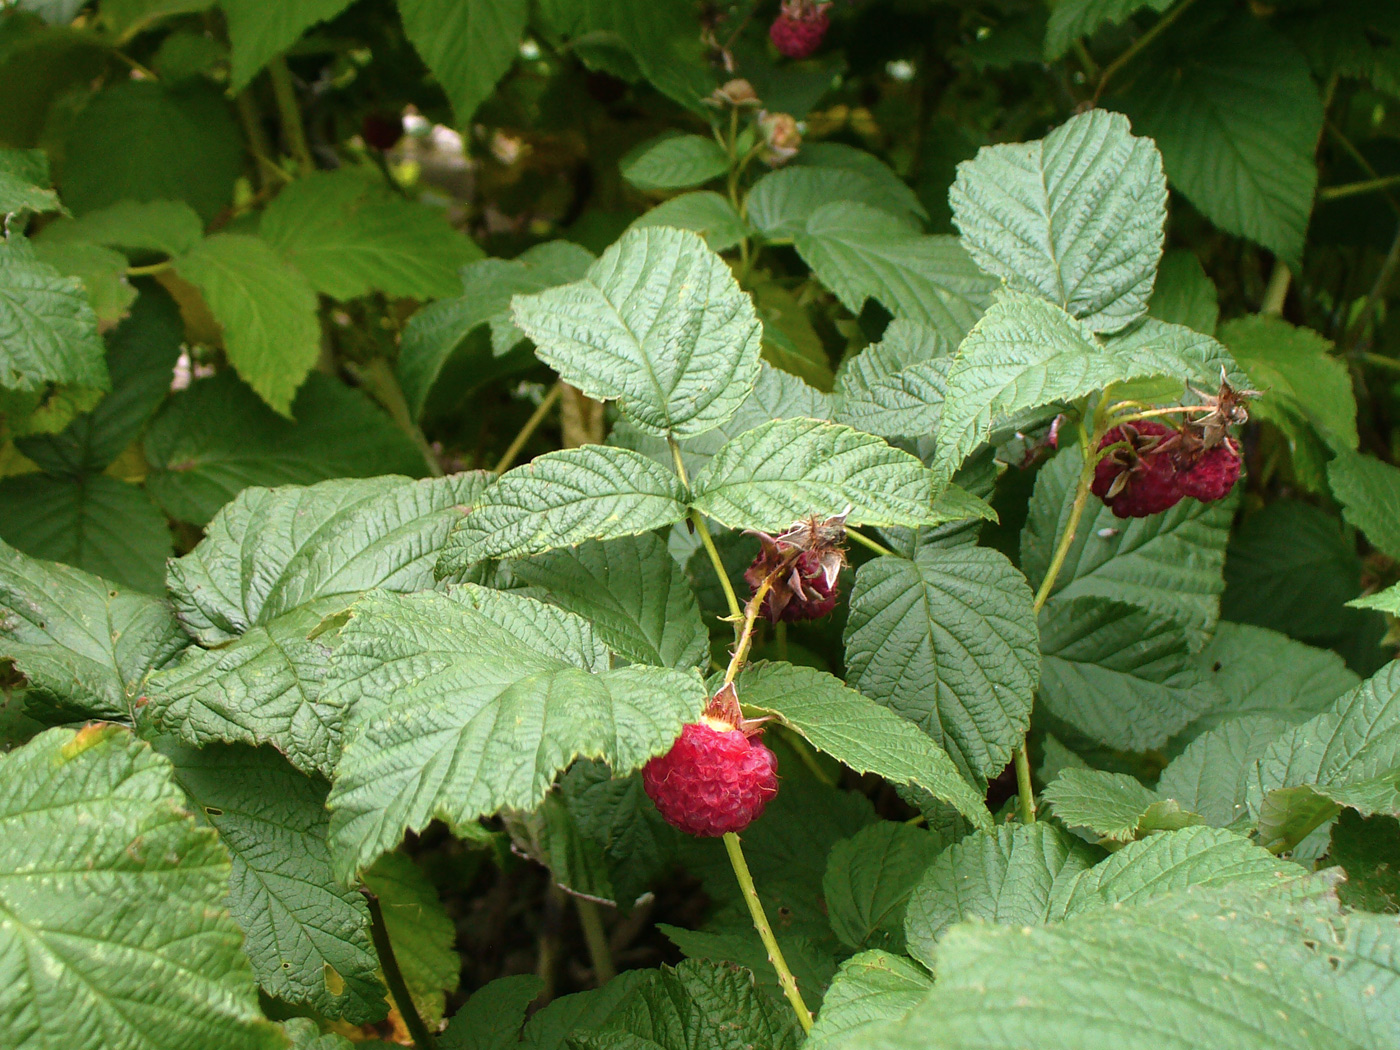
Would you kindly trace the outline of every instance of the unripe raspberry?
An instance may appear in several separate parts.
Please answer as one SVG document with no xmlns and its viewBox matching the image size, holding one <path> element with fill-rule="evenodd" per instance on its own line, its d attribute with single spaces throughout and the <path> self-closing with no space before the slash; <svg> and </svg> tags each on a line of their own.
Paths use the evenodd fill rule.
<svg viewBox="0 0 1400 1050">
<path fill-rule="evenodd" d="M 1100 442 L 1100 450 L 1119 443 L 1127 445 L 1102 458 L 1096 466 L 1091 490 L 1120 518 L 1145 517 L 1165 511 L 1187 495 L 1167 444 L 1177 433 L 1170 427 L 1152 420 L 1143 420 L 1111 429 Z"/>
<path fill-rule="evenodd" d="M 760 608 L 760 615 L 771 622 L 814 620 L 828 615 L 834 610 L 839 594 L 838 584 L 841 561 L 838 556 L 817 551 L 804 551 L 797 556 L 788 572 L 769 589 Z M 744 573 L 754 594 L 771 569 L 771 558 L 762 552 Z"/>
<path fill-rule="evenodd" d="M 770 27 L 769 36 L 779 52 L 788 58 L 803 59 L 813 54 L 819 47 L 829 27 L 828 3 L 809 0 L 784 0 L 779 14 Z"/>
<path fill-rule="evenodd" d="M 775 757 L 754 732 L 752 736 L 723 720 L 707 717 L 700 722 L 686 725 L 679 739 L 666 754 L 651 759 L 643 769 L 643 786 L 666 822 L 693 836 L 713 837 L 744 830 L 759 815 L 778 789 Z"/>
</svg>

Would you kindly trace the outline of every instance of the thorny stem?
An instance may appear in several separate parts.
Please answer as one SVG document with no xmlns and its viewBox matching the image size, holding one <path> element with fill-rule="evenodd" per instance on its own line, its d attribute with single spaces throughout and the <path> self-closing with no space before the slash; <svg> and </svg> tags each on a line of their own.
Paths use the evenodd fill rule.
<svg viewBox="0 0 1400 1050">
<path fill-rule="evenodd" d="M 846 536 L 869 549 L 878 555 L 885 556 L 894 556 L 893 551 L 879 543 L 865 536 L 856 530 L 847 528 Z"/>
<path fill-rule="evenodd" d="M 775 970 L 785 996 L 791 1004 L 804 1033 L 810 1032 L 812 1025 L 812 1015 L 804 1001 L 791 971 L 774 936 L 745 859 L 738 836 L 731 831 L 723 836 L 726 849 L 737 880 L 749 909 L 756 930 L 768 953 L 768 957 Z"/>
<path fill-rule="evenodd" d="M 716 546 L 702 515 L 698 511 L 692 510 L 689 517 L 711 561 L 725 595 L 730 611 L 730 617 L 736 624 L 743 619 L 743 613 Z"/>
<path fill-rule="evenodd" d="M 563 391 L 563 381 L 558 381 L 545 396 L 515 437 L 493 469 L 494 474 L 503 474 L 514 462 L 526 443 L 562 395 Z"/>
<path fill-rule="evenodd" d="M 596 982 L 600 987 L 617 975 L 610 947 L 598 906 L 594 901 L 575 895 L 574 900 L 593 968 Z"/>
<path fill-rule="evenodd" d="M 767 576 L 755 591 L 748 603 L 736 644 L 724 677 L 724 684 L 732 683 L 742 667 L 751 646 L 754 627 L 758 612 L 771 587 L 778 570 Z"/>
<path fill-rule="evenodd" d="M 310 152 L 289 69 L 284 58 L 279 56 L 269 64 L 268 70 L 278 111 L 279 119 L 286 147 L 301 169 L 300 174 L 304 176 L 315 170 L 315 165 Z"/>
<path fill-rule="evenodd" d="M 1189 9 L 1193 6 L 1196 0 L 1185 0 L 1175 8 L 1160 18 L 1157 22 L 1105 68 L 1097 84 L 1094 96 L 1095 104 L 1102 95 L 1107 85 L 1121 69 L 1140 53 L 1148 47 Z"/>
<path fill-rule="evenodd" d="M 362 890 L 371 918 L 371 936 L 385 981 L 394 1002 L 418 1050 L 433 1050 L 435 1042 L 412 1000 L 396 958 L 388 933 L 380 903 L 376 895 L 366 890 Z"/>
</svg>

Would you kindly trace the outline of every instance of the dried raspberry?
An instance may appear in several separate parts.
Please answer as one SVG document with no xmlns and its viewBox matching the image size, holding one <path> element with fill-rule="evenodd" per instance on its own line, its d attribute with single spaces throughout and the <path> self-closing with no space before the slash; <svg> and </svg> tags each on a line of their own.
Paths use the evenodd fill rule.
<svg viewBox="0 0 1400 1050">
<path fill-rule="evenodd" d="M 1241 471 L 1241 460 L 1239 452 L 1233 441 L 1227 438 L 1219 444 L 1204 451 L 1192 467 L 1181 474 L 1181 484 L 1186 494 L 1202 501 L 1211 501 L 1221 499 L 1229 493 L 1238 479 Z"/>
<path fill-rule="evenodd" d="M 815 551 L 804 551 L 796 557 L 790 570 L 770 588 L 763 601 L 759 614 L 771 622 L 813 620 L 830 614 L 837 604 L 840 558 Z M 771 568 L 769 557 L 761 553 L 745 572 L 745 578 L 755 593 Z"/>
<path fill-rule="evenodd" d="M 815 3 L 811 0 L 784 0 L 779 14 L 770 27 L 769 36 L 779 52 L 788 58 L 803 59 L 813 54 L 819 47 L 829 27 L 828 3 Z"/>
<path fill-rule="evenodd" d="M 1146 517 L 1167 510 L 1186 495 L 1182 481 L 1167 444 L 1176 434 L 1172 428 L 1150 419 L 1112 428 L 1100 442 L 1099 449 L 1123 442 L 1127 447 L 1116 450 L 1098 462 L 1091 489 L 1119 518 Z"/>
<path fill-rule="evenodd" d="M 392 149 L 404 135 L 402 117 L 384 113 L 372 112 L 365 115 L 362 120 L 361 136 L 365 143 L 376 150 L 385 151 Z"/>
<path fill-rule="evenodd" d="M 713 837 L 746 829 L 778 791 L 775 756 L 759 739 L 723 720 L 707 717 L 700 722 L 686 725 L 670 751 L 649 761 L 643 769 L 643 786 L 666 822 L 693 836 Z"/>
</svg>

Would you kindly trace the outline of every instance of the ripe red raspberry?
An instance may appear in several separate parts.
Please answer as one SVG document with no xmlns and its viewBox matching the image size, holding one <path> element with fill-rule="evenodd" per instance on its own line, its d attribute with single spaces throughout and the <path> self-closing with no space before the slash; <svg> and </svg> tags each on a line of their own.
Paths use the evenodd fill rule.
<svg viewBox="0 0 1400 1050">
<path fill-rule="evenodd" d="M 819 47 L 829 27 L 829 3 L 810 0 L 784 0 L 779 14 L 770 27 L 769 36 L 779 52 L 788 58 L 803 59 L 813 54 Z"/>
<path fill-rule="evenodd" d="M 693 836 L 714 837 L 743 830 L 762 813 L 768 801 L 777 794 L 776 756 L 756 737 L 722 720 L 706 716 L 701 722 L 686 725 L 670 752 L 650 760 L 643 769 L 643 786 L 666 822 Z"/>
<path fill-rule="evenodd" d="M 1193 465 L 1181 474 L 1181 485 L 1186 494 L 1202 501 L 1218 500 L 1228 495 L 1239 477 L 1241 469 L 1241 459 L 1238 449 L 1231 439 L 1227 438 L 1219 444 L 1204 451 Z"/>
<path fill-rule="evenodd" d="M 1091 489 L 1119 518 L 1146 517 L 1167 510 L 1186 495 L 1182 479 L 1166 445 L 1177 433 L 1170 427 L 1152 420 L 1144 420 L 1111 429 L 1100 442 L 1099 450 L 1121 442 L 1126 445 L 1098 461 Z"/>
</svg>

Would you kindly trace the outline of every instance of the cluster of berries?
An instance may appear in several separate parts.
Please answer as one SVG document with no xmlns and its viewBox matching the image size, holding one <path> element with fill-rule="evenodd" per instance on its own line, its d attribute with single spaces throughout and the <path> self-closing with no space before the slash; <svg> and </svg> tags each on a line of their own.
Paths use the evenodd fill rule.
<svg viewBox="0 0 1400 1050">
<path fill-rule="evenodd" d="M 829 0 L 783 0 L 779 14 L 770 26 L 769 35 L 774 45 L 781 54 L 791 59 L 803 59 L 812 55 L 819 47 L 829 27 Z"/>
</svg>

